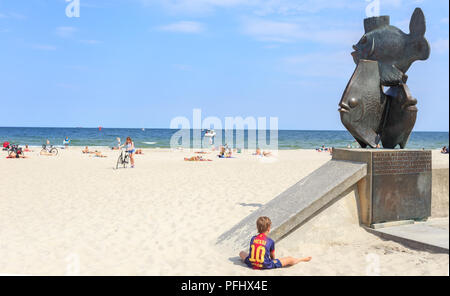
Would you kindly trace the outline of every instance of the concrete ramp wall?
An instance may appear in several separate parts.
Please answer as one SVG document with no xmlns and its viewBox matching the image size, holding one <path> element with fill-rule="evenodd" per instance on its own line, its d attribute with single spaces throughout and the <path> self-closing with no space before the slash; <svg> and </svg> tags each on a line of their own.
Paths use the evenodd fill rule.
<svg viewBox="0 0 450 296">
<path fill-rule="evenodd" d="M 448 164 L 444 166 L 434 166 L 432 172 L 432 202 L 431 207 L 432 213 L 432 217 L 449 217 L 449 169 Z"/>
<path fill-rule="evenodd" d="M 218 244 L 224 244 L 237 251 L 247 247 L 250 237 L 256 233 L 256 221 L 259 216 L 268 216 L 272 221 L 272 229 L 270 235 L 276 242 L 285 236 L 329 205 L 343 193 L 367 175 L 367 163 L 332 160 L 327 163 L 312 173 L 249 216 L 236 225 L 229 231 L 220 236 L 218 240 Z"/>
</svg>

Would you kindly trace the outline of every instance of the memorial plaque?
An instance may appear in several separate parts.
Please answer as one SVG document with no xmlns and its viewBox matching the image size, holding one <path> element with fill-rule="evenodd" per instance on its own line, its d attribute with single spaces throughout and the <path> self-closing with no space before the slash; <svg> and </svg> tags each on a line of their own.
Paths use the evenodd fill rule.
<svg viewBox="0 0 450 296">
<path fill-rule="evenodd" d="M 414 174 L 422 173 L 431 172 L 431 152 L 427 153 L 426 151 L 404 151 L 398 152 L 377 152 L 373 153 L 372 163 L 373 163 L 373 176 L 387 175 L 391 175 Z"/>
<path fill-rule="evenodd" d="M 417 150 L 390 150 L 346 149 L 335 149 L 333 152 L 333 159 L 363 162 L 368 163 L 368 173 L 366 178 L 358 184 L 360 200 L 360 206 L 362 223 L 369 226 L 373 224 L 404 220 L 420 220 L 425 219 L 431 216 L 431 195 L 432 173 L 432 156 L 431 151 Z"/>
<path fill-rule="evenodd" d="M 428 218 L 431 214 L 431 183 L 432 179 L 431 162 L 431 151 L 391 151 L 381 152 L 372 153 L 372 224 L 393 221 L 414 219 L 419 220 Z"/>
</svg>

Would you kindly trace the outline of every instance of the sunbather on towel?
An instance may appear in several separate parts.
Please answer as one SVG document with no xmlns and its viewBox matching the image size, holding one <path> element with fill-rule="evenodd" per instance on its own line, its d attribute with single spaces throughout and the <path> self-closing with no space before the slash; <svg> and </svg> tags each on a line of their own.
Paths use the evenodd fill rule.
<svg viewBox="0 0 450 296">
<path fill-rule="evenodd" d="M 188 158 L 184 158 L 185 161 L 211 161 L 213 160 L 207 159 L 203 159 L 203 157 L 201 156 L 195 156 Z"/>
</svg>

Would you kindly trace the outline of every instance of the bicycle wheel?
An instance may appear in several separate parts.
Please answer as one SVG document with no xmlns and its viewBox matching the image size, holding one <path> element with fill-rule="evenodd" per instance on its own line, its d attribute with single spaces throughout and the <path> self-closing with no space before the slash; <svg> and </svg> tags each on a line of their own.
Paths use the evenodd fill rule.
<svg viewBox="0 0 450 296">
<path fill-rule="evenodd" d="M 53 147 L 50 151 L 50 153 L 56 156 L 58 153 L 58 149 L 54 148 Z"/>
<path fill-rule="evenodd" d="M 126 154 L 123 161 L 123 167 L 126 168 L 129 162 L 129 156 L 130 155 Z"/>
<path fill-rule="evenodd" d="M 122 154 L 120 154 L 118 160 L 117 159 L 116 169 L 118 169 L 120 165 L 121 165 L 123 161 L 122 158 Z"/>
</svg>

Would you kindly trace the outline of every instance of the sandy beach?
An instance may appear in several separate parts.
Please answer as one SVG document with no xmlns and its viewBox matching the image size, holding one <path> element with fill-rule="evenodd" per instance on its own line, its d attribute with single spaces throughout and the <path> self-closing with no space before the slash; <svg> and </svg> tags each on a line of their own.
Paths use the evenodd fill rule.
<svg viewBox="0 0 450 296">
<path fill-rule="evenodd" d="M 303 227 L 276 245 L 277 256 L 313 256 L 311 262 L 284 269 L 260 272 L 251 270 L 239 262 L 237 255 L 217 245 L 217 238 L 253 211 L 331 159 L 330 154 L 307 150 L 279 151 L 275 157 L 260 158 L 246 151 L 232 159 L 218 159 L 213 152 L 202 156 L 214 160 L 210 162 L 185 162 L 184 157 L 194 156 L 193 151 L 175 151 L 160 149 L 144 149 L 144 155 L 136 155 L 136 168 L 114 170 L 119 151 L 97 148 L 109 157 L 99 158 L 82 154 L 80 147 L 71 147 L 55 157 L 38 155 L 39 148 L 28 154 L 29 159 L 6 159 L 6 152 L 0 152 L 0 166 L 2 174 L 0 181 L 0 274 L 57 275 L 75 274 L 86 275 L 367 275 L 375 262 L 381 275 L 448 275 L 449 256 L 411 250 L 396 243 L 382 240 L 359 227 L 354 194 L 350 193 Z M 433 155 L 434 164 L 448 164 L 448 155 L 441 155 L 437 150 Z"/>
</svg>

